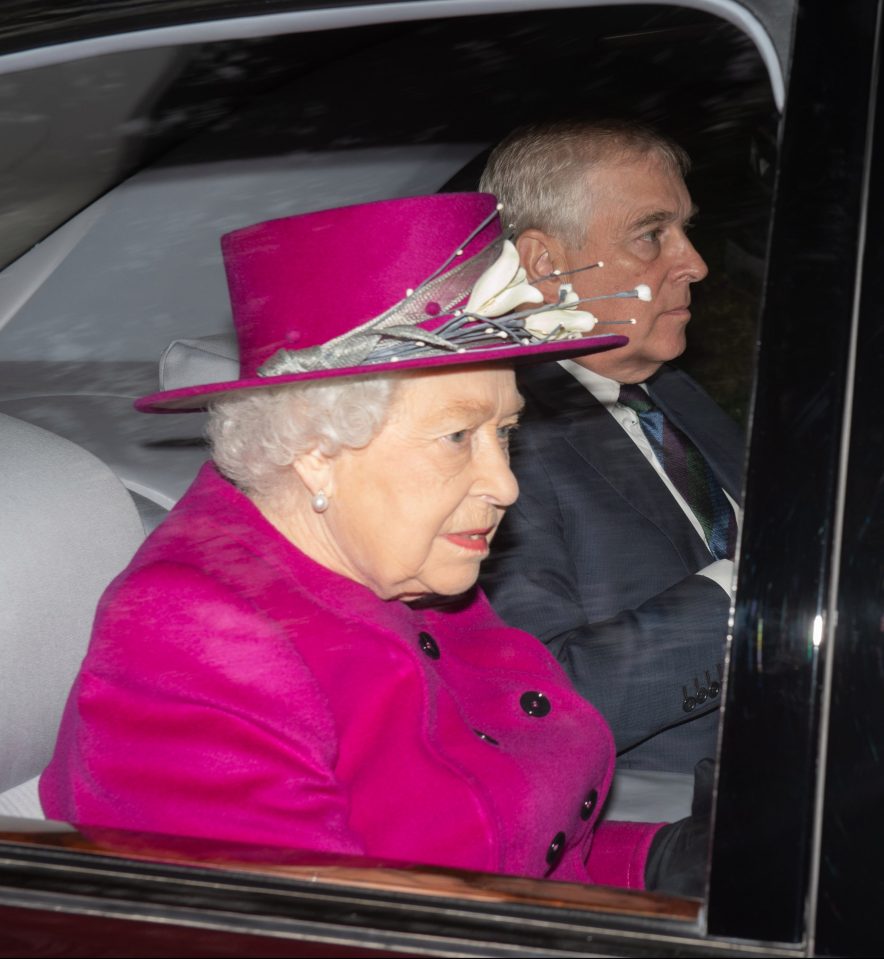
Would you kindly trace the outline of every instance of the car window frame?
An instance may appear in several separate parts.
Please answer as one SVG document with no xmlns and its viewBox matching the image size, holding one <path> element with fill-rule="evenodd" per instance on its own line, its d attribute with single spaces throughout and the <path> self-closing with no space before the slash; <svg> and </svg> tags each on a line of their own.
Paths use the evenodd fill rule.
<svg viewBox="0 0 884 959">
<path fill-rule="evenodd" d="M 827 855 L 822 828 L 829 783 L 818 771 L 824 765 L 833 707 L 850 716 L 847 670 L 833 671 L 835 636 L 846 619 L 838 611 L 851 415 L 859 322 L 871 303 L 863 292 L 863 253 L 868 220 L 874 97 L 879 52 L 881 4 L 871 0 L 855 5 L 845 20 L 812 4 L 800 4 L 785 115 L 779 143 L 779 170 L 771 226 L 746 479 L 746 522 L 741 540 L 733 633 L 728 663 L 727 698 L 722 721 L 722 748 L 727 759 L 719 773 L 708 908 L 708 932 L 815 949 L 814 926 L 819 897 L 819 870 Z M 851 64 L 845 68 L 838 54 L 850 50 Z"/>
<path fill-rule="evenodd" d="M 854 361 L 842 331 L 859 329 L 855 292 L 861 271 L 862 238 L 852 224 L 861 219 L 868 199 L 869 104 L 877 52 L 879 2 L 863 0 L 848 23 L 802 4 L 795 35 L 796 54 L 789 71 L 788 105 L 780 136 L 780 165 L 770 242 L 746 483 L 746 509 L 731 649 L 728 658 L 722 735 L 728 761 L 718 783 L 715 835 L 707 910 L 675 920 L 681 927 L 671 940 L 682 948 L 743 938 L 782 955 L 802 954 L 808 946 L 807 916 L 815 907 L 823 796 L 815 789 L 814 771 L 824 752 L 832 687 L 824 656 L 835 640 L 841 515 L 847 471 L 844 448 Z M 3 880 L 41 890 L 54 902 L 46 870 L 59 869 L 84 890 L 97 874 L 121 876 L 122 862 L 105 863 L 101 853 L 55 849 L 52 841 L 7 833 L 1 863 Z M 758 635 L 768 611 L 781 609 L 787 595 L 792 626 L 778 634 L 764 633 L 765 651 L 798 671 L 787 678 L 802 690 L 791 706 L 803 747 L 792 751 L 772 732 L 782 689 L 757 667 Z M 734 901 L 734 885 L 755 880 L 769 850 L 764 843 L 790 813 L 796 821 L 791 839 L 777 850 L 781 861 L 800 862 L 787 883 L 768 881 L 783 872 L 769 869 L 753 892 L 756 911 Z M 584 932 L 622 943 L 621 936 L 650 935 L 661 946 L 667 938 L 644 917 L 610 919 L 599 905 L 589 905 L 577 923 Z M 807 194 L 820 177 L 825 182 L 824 202 L 845 204 L 852 216 L 828 226 L 808 245 Z M 814 421 L 814 457 L 787 442 L 789 414 L 818 398 L 823 383 L 825 407 Z M 811 277 L 816 254 L 825 255 L 834 247 L 843 256 L 825 296 L 814 296 L 797 278 L 785 279 L 796 263 Z M 802 373 L 790 377 L 784 397 L 781 370 L 795 364 L 795 347 L 806 331 L 809 316 L 824 332 Z M 774 804 L 756 802 L 756 789 L 785 754 L 790 758 L 774 778 L 783 785 Z M 853 61 L 847 72 L 827 48 L 826 69 L 819 70 L 819 47 L 836 36 Z M 797 544 L 783 523 L 769 520 L 795 516 L 796 500 L 802 524 Z M 848 106 L 841 114 L 826 96 L 826 85 L 835 83 Z M 831 123 L 843 131 L 842 139 L 828 147 L 820 134 Z M 739 744 L 748 738 L 765 744 L 754 756 Z M 797 586 L 791 556 L 800 556 L 801 574 Z M 399 13 L 418 4 L 383 4 Z M 796 666 L 796 652 L 812 653 Z M 736 818 L 756 829 L 734 828 Z M 307 890 L 315 888 L 315 877 L 304 880 Z M 825 483 L 807 482 L 820 477 L 821 461 Z M 770 485 L 772 463 L 778 482 Z M 815 162 L 806 162 L 812 144 Z M 756 735 L 747 736 L 747 721 Z"/>
<path fill-rule="evenodd" d="M 79 57 L 158 46 L 331 29 L 381 23 L 549 9 L 567 9 L 577 7 L 635 5 L 643 0 L 555 0 L 541 5 L 535 0 L 420 0 L 388 0 L 381 2 L 334 0 L 292 2 L 288 0 L 264 0 L 265 12 L 256 16 L 250 4 L 233 0 L 198 0 L 184 4 L 152 0 L 107 5 L 104 14 L 96 17 L 88 2 L 66 7 L 63 15 L 40 25 L 41 46 L 18 49 L 30 40 L 34 17 L 26 15 L 28 7 L 40 6 L 32 0 L 16 0 L 21 12 L 9 11 L 5 29 L 0 28 L 0 73 L 56 63 L 73 55 Z M 791 8 L 760 0 L 749 3 L 732 0 L 685 0 L 676 4 L 665 0 L 659 6 L 674 6 L 712 13 L 746 33 L 754 43 L 766 67 L 777 107 L 782 110 L 784 99 L 784 74 L 792 40 L 793 20 Z"/>
</svg>

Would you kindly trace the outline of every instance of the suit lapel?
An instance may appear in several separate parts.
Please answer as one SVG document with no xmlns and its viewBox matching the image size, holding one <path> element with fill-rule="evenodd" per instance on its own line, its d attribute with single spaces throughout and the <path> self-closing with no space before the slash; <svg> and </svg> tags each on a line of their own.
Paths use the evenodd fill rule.
<svg viewBox="0 0 884 959">
<path fill-rule="evenodd" d="M 543 429 L 553 430 L 624 500 L 624 509 L 633 509 L 656 526 L 684 556 L 696 557 L 708 554 L 705 545 L 670 493 L 664 482 L 609 412 L 575 378 L 555 364 L 544 364 L 542 369 L 536 368 L 520 382 L 520 388 L 532 402 L 532 414 L 543 420 Z"/>
</svg>

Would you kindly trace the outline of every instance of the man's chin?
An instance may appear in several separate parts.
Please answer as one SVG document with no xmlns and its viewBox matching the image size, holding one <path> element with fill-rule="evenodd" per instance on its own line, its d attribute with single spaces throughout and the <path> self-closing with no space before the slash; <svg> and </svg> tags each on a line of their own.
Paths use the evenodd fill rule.
<svg viewBox="0 0 884 959">
<path fill-rule="evenodd" d="M 672 362 L 683 354 L 687 347 L 687 340 L 685 335 L 671 337 L 661 344 L 659 348 L 648 352 L 646 357 L 649 364 L 656 364 L 658 368 L 661 364 Z"/>
</svg>

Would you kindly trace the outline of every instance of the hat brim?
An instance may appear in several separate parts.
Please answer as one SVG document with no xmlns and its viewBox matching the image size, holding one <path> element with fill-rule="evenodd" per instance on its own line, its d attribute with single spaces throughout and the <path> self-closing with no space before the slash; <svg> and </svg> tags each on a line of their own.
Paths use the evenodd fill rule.
<svg viewBox="0 0 884 959">
<path fill-rule="evenodd" d="M 609 334 L 564 341 L 560 340 L 525 346 L 470 350 L 463 353 L 441 353 L 436 356 L 427 356 L 353 367 L 346 367 L 264 377 L 254 377 L 232 381 L 190 386 L 156 393 L 136 399 L 135 410 L 148 413 L 178 413 L 204 411 L 212 400 L 228 397 L 249 390 L 267 389 L 297 382 L 347 376 L 359 376 L 406 370 L 449 368 L 499 362 L 521 365 L 546 359 L 562 359 L 606 351 L 626 345 L 629 341 L 627 336 Z"/>
</svg>

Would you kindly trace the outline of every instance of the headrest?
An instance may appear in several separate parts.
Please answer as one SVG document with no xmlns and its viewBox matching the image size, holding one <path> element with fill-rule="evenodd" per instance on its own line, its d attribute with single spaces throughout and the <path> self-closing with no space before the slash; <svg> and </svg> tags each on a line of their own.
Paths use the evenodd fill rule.
<svg viewBox="0 0 884 959">
<path fill-rule="evenodd" d="M 0 448 L 4 452 L 0 477 L 0 526 L 3 530 L 3 547 L 0 551 L 0 647 L 2 658 L 0 697 L 0 793 L 36 776 L 50 760 L 62 710 L 89 641 L 97 602 L 107 585 L 127 564 L 145 535 L 137 510 L 123 484 L 103 462 L 79 446 L 41 428 L 0 413 Z"/>
</svg>

